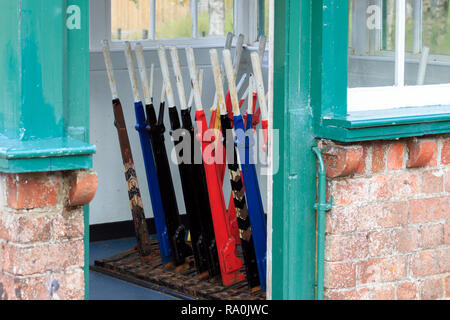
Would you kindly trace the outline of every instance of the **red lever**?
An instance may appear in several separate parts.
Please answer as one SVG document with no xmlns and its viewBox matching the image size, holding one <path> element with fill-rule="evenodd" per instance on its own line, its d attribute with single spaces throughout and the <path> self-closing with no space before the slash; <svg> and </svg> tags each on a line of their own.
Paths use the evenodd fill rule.
<svg viewBox="0 0 450 320">
<path fill-rule="evenodd" d="M 267 151 L 268 137 L 268 120 L 263 120 L 262 122 L 263 134 L 264 142 L 263 151 L 265 152 Z"/>
<path fill-rule="evenodd" d="M 202 147 L 205 171 L 207 180 L 208 190 L 213 219 L 214 228 L 221 271 L 222 279 L 224 286 L 229 286 L 245 279 L 244 274 L 240 271 L 243 266 L 243 261 L 236 256 L 236 240 L 232 232 L 232 227 L 229 223 L 229 213 L 227 212 L 222 188 L 215 163 L 210 161 L 207 149 L 212 142 L 202 141 Z M 204 110 L 196 111 L 197 126 L 204 136 L 208 127 Z"/>
</svg>

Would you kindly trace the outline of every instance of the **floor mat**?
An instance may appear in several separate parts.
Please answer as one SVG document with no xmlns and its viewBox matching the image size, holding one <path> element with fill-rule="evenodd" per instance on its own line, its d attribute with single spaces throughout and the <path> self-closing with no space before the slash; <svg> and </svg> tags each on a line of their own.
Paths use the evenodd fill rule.
<svg viewBox="0 0 450 320">
<path fill-rule="evenodd" d="M 187 264 L 183 270 L 178 270 L 173 267 L 163 267 L 159 254 L 147 262 L 142 262 L 137 251 L 133 250 L 129 250 L 106 259 L 96 260 L 91 270 L 137 284 L 141 286 L 183 299 L 230 300 L 265 300 L 265 293 L 259 291 L 255 293 L 250 292 L 246 281 L 240 282 L 229 287 L 223 287 L 219 278 L 209 279 L 200 279 L 195 269 L 192 258 Z M 152 245 L 154 252 L 159 252 L 158 243 L 153 240 Z"/>
</svg>

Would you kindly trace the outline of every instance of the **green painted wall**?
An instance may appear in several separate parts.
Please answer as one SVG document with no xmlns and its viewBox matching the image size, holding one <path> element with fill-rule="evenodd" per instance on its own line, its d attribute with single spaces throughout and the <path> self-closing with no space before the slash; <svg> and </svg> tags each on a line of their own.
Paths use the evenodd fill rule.
<svg viewBox="0 0 450 320">
<path fill-rule="evenodd" d="M 7 19 L 8 25 L 2 26 L 1 47 L 2 72 L 0 74 L 0 86 L 9 92 L 2 99 L 0 110 L 4 117 L 2 132 L 8 136 L 27 141 L 36 137 L 46 138 L 62 136 L 62 114 L 64 101 L 63 90 L 63 17 L 61 13 L 61 0 L 47 0 L 44 7 L 42 1 L 30 0 L 21 1 L 1 1 L 0 10 L 5 15 L 12 12 L 12 18 Z"/>
<path fill-rule="evenodd" d="M 16 50 L 19 46 L 19 25 L 16 23 L 19 19 L 18 1 L 2 1 L 0 4 L 0 12 L 3 13 L 0 20 L 0 46 L 0 59 L 2 71 L 0 74 L 0 87 L 2 91 L 0 95 L 0 134 L 8 134 L 13 137 L 16 136 L 14 128 L 18 126 L 19 115 L 16 111 L 20 111 L 20 100 L 17 94 L 20 90 L 19 71 L 20 54 Z"/>
<path fill-rule="evenodd" d="M 89 132 L 89 0 L 21 0 L 21 1 L 0 1 L 0 73 L 0 170 L 6 172 L 52 171 L 66 169 L 90 168 L 92 162 L 90 156 L 96 148 L 88 144 Z M 52 161 L 42 161 L 43 157 Z M 70 160 L 63 159 L 70 156 Z"/>
<path fill-rule="evenodd" d="M 16 1 L 8 0 L 0 2 L 0 171 L 9 172 L 59 171 L 92 168 L 92 156 L 96 147 L 89 145 L 89 0 L 26 0 Z M 88 270 L 89 254 L 89 209 L 85 207 L 85 269 L 86 299 L 89 295 L 89 274 Z"/>
</svg>

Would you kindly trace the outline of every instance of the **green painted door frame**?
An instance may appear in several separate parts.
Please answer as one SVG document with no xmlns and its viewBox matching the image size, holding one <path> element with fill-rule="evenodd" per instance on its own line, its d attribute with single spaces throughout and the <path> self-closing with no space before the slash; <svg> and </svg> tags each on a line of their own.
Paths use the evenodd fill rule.
<svg viewBox="0 0 450 320">
<path fill-rule="evenodd" d="M 317 0 L 277 0 L 275 5 L 274 76 L 274 129 L 279 129 L 279 146 L 280 160 L 278 173 L 274 177 L 273 212 L 272 273 L 272 298 L 276 300 L 287 299 L 315 299 L 315 215 L 314 206 L 316 198 L 316 161 L 311 147 L 315 146 L 313 112 L 311 101 L 312 95 L 311 66 L 312 50 L 312 16 L 313 2 L 322 2 Z"/>
<path fill-rule="evenodd" d="M 272 288 L 272 299 L 315 299 L 316 239 L 316 213 L 314 209 L 316 198 L 317 165 L 312 149 L 316 144 L 317 131 L 321 128 L 323 118 L 330 114 L 337 116 L 344 114 L 347 101 L 347 58 L 348 0 L 277 0 L 275 5 L 274 58 L 274 128 L 280 130 L 280 139 L 279 144 L 280 160 L 279 171 L 274 177 L 273 199 Z"/>
</svg>

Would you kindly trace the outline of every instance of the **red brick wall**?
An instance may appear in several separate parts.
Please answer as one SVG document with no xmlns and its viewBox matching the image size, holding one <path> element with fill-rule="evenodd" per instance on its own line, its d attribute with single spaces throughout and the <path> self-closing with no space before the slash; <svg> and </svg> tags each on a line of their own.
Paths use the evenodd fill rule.
<svg viewBox="0 0 450 320">
<path fill-rule="evenodd" d="M 328 142 L 323 143 L 327 150 L 324 154 L 329 177 L 328 192 L 334 199 L 333 210 L 327 214 L 326 228 L 325 277 L 325 299 L 450 299 L 450 136 L 434 136 L 420 139 L 410 139 L 388 142 L 370 142 L 341 146 Z"/>
<path fill-rule="evenodd" d="M 84 299 L 84 245 L 83 241 L 84 231 L 84 217 L 82 205 L 89 202 L 95 194 L 97 179 L 96 175 L 85 171 L 68 172 L 19 174 L 0 174 L 0 299 L 22 300 L 37 299 Z M 84 189 L 84 201 L 80 201 L 80 197 L 75 188 L 83 182 L 90 181 Z M 91 188 L 90 195 L 85 197 L 87 188 Z"/>
</svg>

